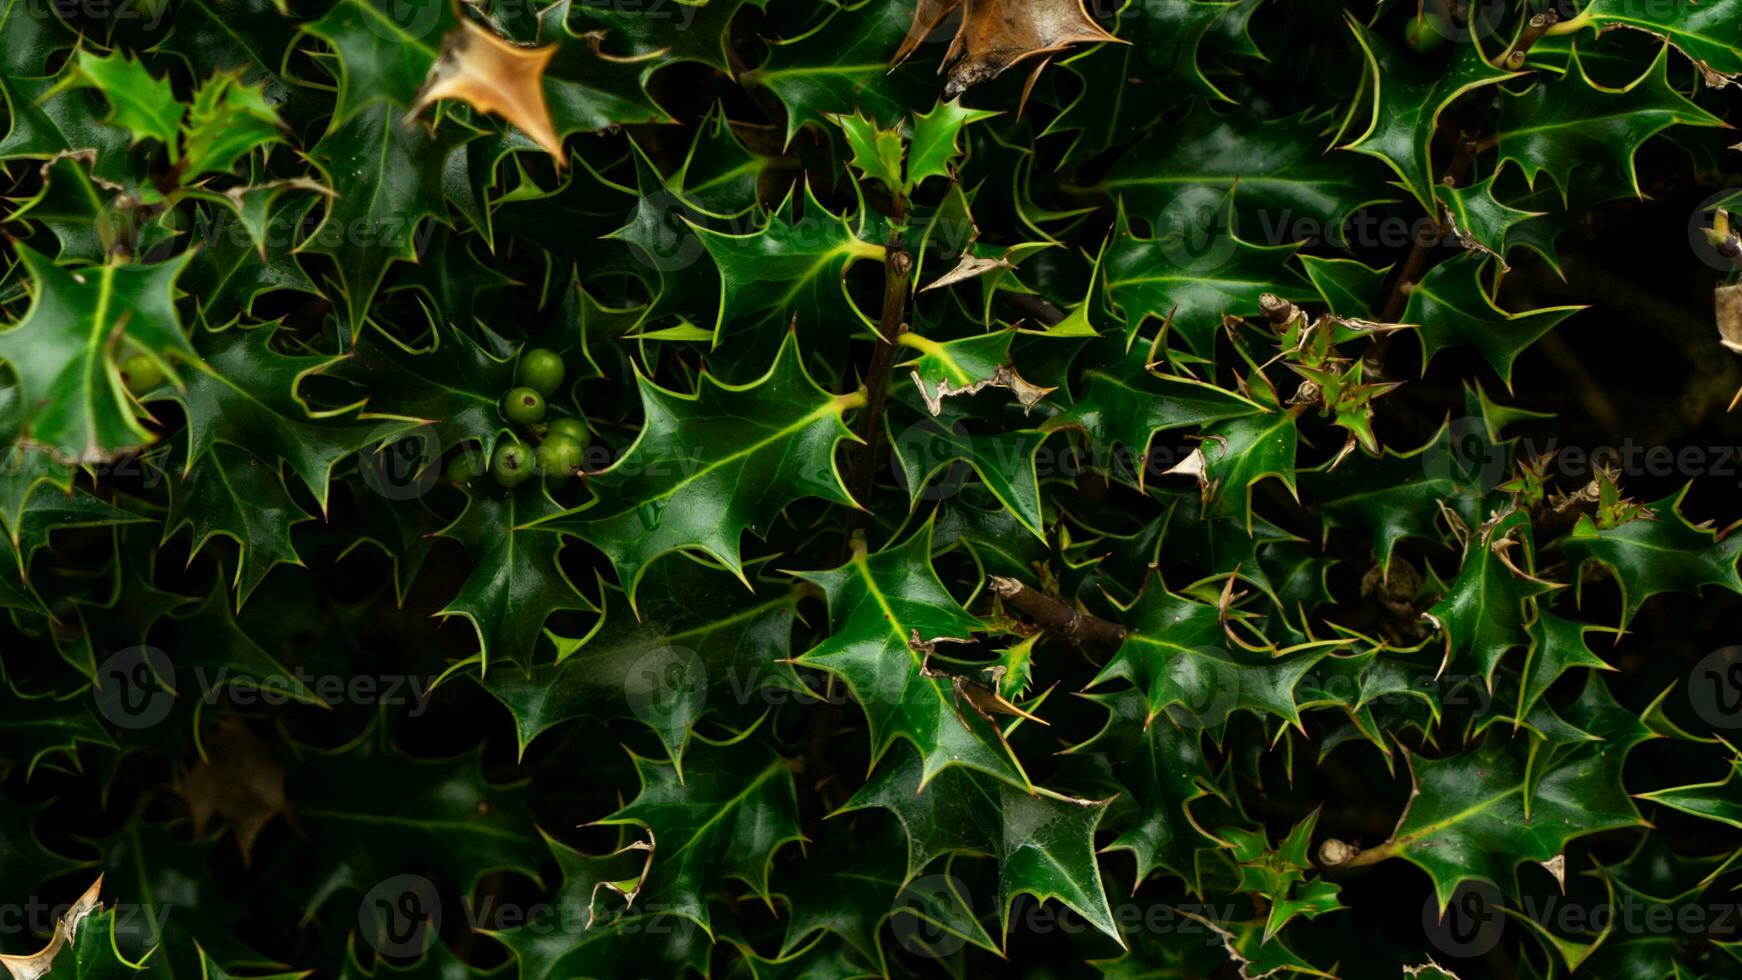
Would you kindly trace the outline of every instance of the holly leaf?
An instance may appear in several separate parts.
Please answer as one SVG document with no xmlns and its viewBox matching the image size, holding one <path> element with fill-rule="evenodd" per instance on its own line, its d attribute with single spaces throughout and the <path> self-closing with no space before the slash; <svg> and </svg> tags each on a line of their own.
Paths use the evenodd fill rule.
<svg viewBox="0 0 1742 980">
<path fill-rule="evenodd" d="M 544 840 L 562 875 L 562 888 L 545 914 L 524 925 L 504 930 L 485 930 L 513 952 L 519 976 L 525 980 L 556 980 L 578 976 L 607 976 L 648 969 L 669 977 L 705 972 L 712 943 L 708 934 L 691 920 L 664 910 L 645 910 L 612 906 L 610 896 L 636 891 L 648 872 L 646 850 L 630 848 L 602 856 L 585 854 L 546 836 Z"/>
<path fill-rule="evenodd" d="M 1357 260 L 1300 255 L 1299 259 L 1314 287 L 1331 312 L 1345 317 L 1366 318 L 1373 316 L 1381 295 L 1381 289 L 1390 267 L 1379 269 L 1367 266 Z"/>
<path fill-rule="evenodd" d="M 1088 687 L 1092 689 L 1114 680 L 1126 680 L 1145 697 L 1144 725 L 1153 725 L 1165 713 L 1174 724 L 1198 728 L 1220 729 L 1236 711 L 1250 711 L 1279 718 L 1298 726 L 1301 720 L 1293 689 L 1325 654 L 1323 646 L 1277 657 L 1228 648 L 1218 608 L 1173 594 L 1157 577 L 1149 579 L 1136 599 L 1119 610 L 1128 632 L 1124 641 Z"/>
<path fill-rule="evenodd" d="M 1442 183 L 1435 185 L 1435 193 L 1442 209 L 1440 217 L 1448 222 L 1447 236 L 1465 249 L 1493 257 L 1500 262 L 1502 271 L 1509 269 L 1504 260 L 1509 247 L 1508 235 L 1515 226 L 1541 216 L 1542 212 L 1527 211 L 1508 206 L 1495 198 L 1492 187 L 1498 177 L 1497 173 L 1477 183 L 1462 187 L 1453 187 Z"/>
<path fill-rule="evenodd" d="M 253 311 L 259 297 L 280 290 L 315 295 L 319 292 L 292 254 L 292 247 L 302 220 L 324 189 L 310 180 L 255 188 L 222 197 L 224 202 L 203 210 L 195 221 L 204 247 L 194 250 L 178 285 L 193 298 L 198 320 L 210 329 L 218 329 Z"/>
<path fill-rule="evenodd" d="M 984 624 L 960 607 L 938 579 L 931 563 L 933 526 L 929 523 L 905 541 L 871 555 L 857 550 L 847 563 L 835 569 L 797 573 L 823 589 L 828 601 L 830 635 L 795 660 L 799 663 L 842 678 L 868 719 L 873 767 L 899 739 L 913 744 L 921 759 L 922 785 L 930 782 L 949 767 L 968 767 L 1026 787 L 1027 778 L 999 729 L 956 690 L 957 677 L 931 661 L 938 646 L 969 641 Z M 977 683 L 963 676 L 961 683 Z"/>
<path fill-rule="evenodd" d="M 718 270 L 721 298 L 713 330 L 714 345 L 785 327 L 796 319 L 799 328 L 818 335 L 824 325 L 860 323 L 869 329 L 872 323 L 850 299 L 844 282 L 848 269 L 859 260 L 883 260 L 884 247 L 862 239 L 863 228 L 831 213 L 812 196 L 806 184 L 803 219 L 796 216 L 794 199 L 790 194 L 758 230 L 745 234 L 732 234 L 693 224 L 694 230 Z"/>
<path fill-rule="evenodd" d="M 100 90 L 109 104 L 110 112 L 103 123 L 130 131 L 134 142 L 147 138 L 154 139 L 168 147 L 173 159 L 179 151 L 178 137 L 186 109 L 176 98 L 168 78 L 153 78 L 142 62 L 129 57 L 125 51 L 116 50 L 105 56 L 90 50 L 80 50 L 73 77 L 77 84 L 88 85 Z"/>
<path fill-rule="evenodd" d="M 1424 362 L 1428 362 L 1441 350 L 1456 345 L 1468 345 L 1478 350 L 1510 388 L 1511 368 L 1516 356 L 1569 316 L 1585 307 L 1567 305 L 1513 313 L 1498 307 L 1482 283 L 1485 257 L 1469 254 L 1437 265 L 1412 287 L 1403 317 L 1405 322 L 1420 325 L 1416 332 L 1422 343 Z"/>
<path fill-rule="evenodd" d="M 1232 192 L 1211 208 L 1188 202 L 1182 214 L 1173 206 L 1164 218 L 1174 221 L 1172 228 L 1157 224 L 1155 238 L 1135 238 L 1121 221 L 1105 257 L 1107 297 L 1134 331 L 1148 318 L 1167 321 L 1194 353 L 1207 357 L 1225 315 L 1258 315 L 1260 296 L 1268 292 L 1295 301 L 1312 297 L 1311 286 L 1287 265 L 1300 244 L 1254 245 L 1239 237 Z"/>
<path fill-rule="evenodd" d="M 595 25 L 604 29 L 599 52 L 614 58 L 641 59 L 660 55 L 660 65 L 683 61 L 700 62 L 726 75 L 733 71 L 725 48 L 730 44 L 729 29 L 738 13 L 746 6 L 756 9 L 764 8 L 768 0 L 710 0 L 676 9 L 630 6 L 596 0 L 566 3 L 572 33 L 587 38 Z"/>
<path fill-rule="evenodd" d="M 558 0 L 540 12 L 540 39 L 557 48 L 543 76 L 543 91 L 558 140 L 580 132 L 592 133 L 630 124 L 670 123 L 675 121 L 646 93 L 646 80 L 651 73 L 669 62 L 666 56 L 655 54 L 617 58 L 603 51 L 595 31 L 577 28 L 570 14 L 574 0 Z M 707 6 L 726 8 L 731 4 L 710 2 Z M 706 10 L 709 19 L 719 14 Z"/>
<path fill-rule="evenodd" d="M 1519 698 L 1515 711 L 1515 719 L 1526 718 L 1543 695 L 1567 671 L 1579 668 L 1602 671 L 1615 669 L 1590 649 L 1585 637 L 1593 631 L 1614 632 L 1608 628 L 1563 618 L 1546 611 L 1539 600 L 1532 603 L 1537 612 L 1526 628 L 1529 644 L 1521 672 Z"/>
<path fill-rule="evenodd" d="M 329 187 L 342 187 L 344 192 L 327 198 L 322 220 L 298 250 L 330 257 L 335 266 L 352 342 L 361 332 L 383 277 L 394 261 L 416 261 L 418 228 L 425 219 L 448 221 L 442 189 L 443 165 L 449 151 L 471 137 L 455 135 L 453 126 L 431 135 L 423 126 L 403 124 L 403 114 L 387 104 L 373 102 L 350 117 L 341 116 L 309 154 Z M 367 5 L 371 0 L 344 0 L 334 11 Z"/>
<path fill-rule="evenodd" d="M 1082 89 L 1049 125 L 1047 132 L 1079 132 L 1067 159 L 1088 155 L 1124 144 L 1154 124 L 1162 108 L 1192 97 L 1231 102 L 1203 73 L 1200 57 L 1206 35 L 1234 11 L 1237 4 L 1187 0 L 1167 4 L 1121 3 L 1112 33 L 1126 44 L 1103 44 L 1065 58 L 1059 64 L 1080 79 Z"/>
<path fill-rule="evenodd" d="M 1442 71 L 1412 60 L 1351 16 L 1345 19 L 1367 59 L 1372 89 L 1368 127 L 1342 148 L 1379 159 L 1396 173 L 1404 187 L 1428 214 L 1438 216 L 1434 188 L 1439 182 L 1432 156 L 1432 145 L 1441 114 L 1458 98 L 1477 89 L 1516 77 L 1517 73 L 1496 68 L 1488 62 L 1479 39 L 1472 34 L 1471 43 L 1459 45 L 1449 66 Z"/>
<path fill-rule="evenodd" d="M 797 868 L 777 871 L 773 893 L 781 899 L 788 923 L 780 946 L 783 955 L 807 946 L 807 941 L 823 932 L 832 933 L 873 963 L 884 962 L 877 936 L 883 923 L 904 908 L 897 898 L 906 884 L 907 838 L 896 821 L 868 821 L 862 839 L 855 834 L 853 821 L 834 819 L 823 823 L 823 835 L 810 858 Z M 865 860 L 874 853 L 876 860 Z"/>
<path fill-rule="evenodd" d="M 1252 523 L 1252 499 L 1255 485 L 1266 479 L 1276 479 L 1294 496 L 1298 497 L 1295 481 L 1295 453 L 1299 439 L 1295 411 L 1289 410 L 1216 422 L 1204 427 L 1200 446 L 1182 467 L 1189 471 L 1194 470 L 1207 497 L 1209 514 L 1240 520 L 1250 533 Z"/>
<path fill-rule="evenodd" d="M 775 752 L 742 741 L 753 736 L 749 731 L 726 743 L 701 741 L 692 751 L 694 764 L 686 778 L 680 778 L 676 768 L 632 755 L 642 785 L 636 798 L 599 824 L 646 828 L 650 855 L 647 873 L 631 903 L 696 922 L 712 937 L 714 929 L 706 897 L 729 879 L 745 883 L 756 896 L 770 901 L 769 874 L 774 857 L 783 845 L 801 839 L 792 763 Z"/>
<path fill-rule="evenodd" d="M 465 102 L 480 112 L 494 112 L 515 125 L 555 159 L 560 168 L 567 160 L 544 95 L 543 76 L 558 46 L 527 48 L 511 43 L 475 21 L 463 16 L 443 40 L 441 56 L 436 60 L 411 109 L 414 115 L 438 100 L 453 99 Z"/>
<path fill-rule="evenodd" d="M 734 387 L 704 373 L 694 395 L 669 391 L 636 373 L 646 422 L 632 446 L 611 467 L 587 477 L 595 498 L 580 507 L 536 520 L 540 529 L 578 536 L 603 550 L 612 562 L 633 609 L 640 580 L 653 560 L 672 551 L 688 549 L 707 553 L 743 580 L 740 540 L 746 530 L 766 533 L 775 517 L 793 501 L 809 497 L 852 505 L 834 459 L 836 445 L 851 434 L 842 420 L 843 412 L 861 402 L 860 394 L 832 395 L 815 384 L 803 368 L 795 337 L 789 333 L 767 374 L 748 384 Z"/>
<path fill-rule="evenodd" d="M 1069 411 L 1047 422 L 1044 428 L 1078 428 L 1107 451 L 1120 444 L 1139 456 L 1139 486 L 1144 485 L 1151 441 L 1157 432 L 1264 414 L 1264 407 L 1236 393 L 1190 377 L 1156 373 L 1141 347 L 1102 367 L 1090 367 L 1084 374 L 1085 390 Z"/>
<path fill-rule="evenodd" d="M 1528 642 L 1524 629 L 1530 612 L 1526 601 L 1551 590 L 1552 584 L 1533 577 L 1534 539 L 1528 512 L 1512 509 L 1471 532 L 1460 570 L 1442 598 L 1424 616 L 1443 635 L 1446 653 L 1440 671 L 1453 667 L 1457 673 L 1480 676 L 1492 690 L 1495 669 L 1505 652 Z"/>
<path fill-rule="evenodd" d="M 42 166 L 43 185 L 36 195 L 20 203 L 12 216 L 14 220 L 38 222 L 49 230 L 59 243 L 58 261 L 64 264 L 78 263 L 103 264 L 112 250 L 137 251 L 148 244 L 147 236 L 168 235 L 157 223 L 138 228 L 127 210 L 117 207 L 123 189 L 93 176 L 94 155 L 87 152 L 56 156 Z"/>
<path fill-rule="evenodd" d="M 877 122 L 858 113 L 850 115 L 832 113 L 828 118 L 839 126 L 852 154 L 851 165 L 858 169 L 864 178 L 878 180 L 892 193 L 904 193 L 909 189 L 903 178 L 904 160 L 906 149 L 900 133 L 894 129 L 881 127 Z"/>
<path fill-rule="evenodd" d="M 1207 834 L 1191 816 L 1191 803 L 1208 797 L 1227 802 L 1225 791 L 1210 768 L 1203 749 L 1203 728 L 1175 723 L 1172 719 L 1152 720 L 1144 692 L 1134 690 L 1088 696 L 1108 711 L 1107 723 L 1097 735 L 1072 749 L 1076 753 L 1103 751 L 1114 761 L 1114 774 L 1138 808 L 1134 818 L 1103 851 L 1127 850 L 1136 861 L 1136 882 L 1141 883 L 1160 870 L 1177 876 L 1194 892 L 1201 891 L 1199 852 L 1216 849 L 1220 842 Z"/>
<path fill-rule="evenodd" d="M 196 90 L 186 118 L 181 163 L 185 173 L 195 175 L 230 172 L 240 158 L 265 145 L 279 140 L 282 123 L 261 85 L 245 83 L 234 74 L 219 74 L 203 82 Z"/>
<path fill-rule="evenodd" d="M 1052 55 L 1077 44 L 1119 40 L 1099 26 L 1085 11 L 1082 0 L 967 0 L 957 33 L 939 71 L 946 76 L 944 99 L 954 99 L 970 86 L 995 78 L 1019 62 L 1032 60 L 1034 65 L 1027 84 L 1029 89 Z M 963 0 L 932 0 L 919 4 L 907 40 L 893 59 L 897 65 L 911 53 L 916 43 Z"/>
<path fill-rule="evenodd" d="M 1569 561 L 1579 570 L 1592 561 L 1608 570 L 1621 590 L 1622 609 L 1619 627 L 1623 630 L 1650 596 L 1670 592 L 1697 594 L 1710 585 L 1742 594 L 1742 579 L 1738 575 L 1738 538 L 1720 537 L 1710 528 L 1691 525 L 1680 513 L 1680 505 L 1689 487 L 1684 486 L 1679 492 L 1645 507 L 1647 513 L 1611 529 L 1599 529 L 1589 515 L 1582 515 L 1572 531 L 1561 543 Z M 1580 575 L 1576 592 L 1582 599 L 1584 577 Z"/>
<path fill-rule="evenodd" d="M 0 140 L 0 161 L 22 158 L 48 160 L 65 151 L 95 151 L 92 173 L 97 177 L 122 186 L 136 186 L 142 178 L 130 152 L 131 142 L 129 130 L 103 123 L 103 101 L 87 86 L 77 85 L 76 63 L 67 63 L 56 76 L 0 76 L 0 93 L 4 94 L 10 122 L 6 137 Z"/>
<path fill-rule="evenodd" d="M 444 0 L 413 0 L 388 3 L 375 0 L 339 0 L 319 19 L 302 24 L 302 30 L 327 42 L 337 54 L 335 72 L 338 84 L 331 130 L 343 131 L 353 114 L 381 100 L 403 107 L 410 107 L 439 55 L 439 42 L 456 24 L 457 8 Z M 378 114 L 395 115 L 390 109 Z"/>
<path fill-rule="evenodd" d="M 1720 126 L 1724 123 L 1675 91 L 1668 79 L 1668 49 L 1663 47 L 1646 71 L 1622 88 L 1607 88 L 1591 79 L 1576 46 L 1569 70 L 1558 80 L 1541 79 L 1524 94 L 1505 100 L 1496 127 L 1499 170 L 1509 163 L 1518 166 L 1533 187 L 1539 174 L 1546 172 L 1566 197 L 1575 167 L 1610 166 L 1640 195 L 1634 161 L 1639 146 L 1658 133 L 1675 125 Z"/>
<path fill-rule="evenodd" d="M 1436 760 L 1408 755 L 1415 789 L 1409 805 L 1390 839 L 1373 850 L 1402 857 L 1429 873 L 1442 913 L 1461 882 L 1480 879 L 1512 892 L 1514 868 L 1527 861 L 1546 862 L 1562 853 L 1567 843 L 1585 835 L 1643 823 L 1621 782 L 1621 770 L 1630 748 L 1651 736 L 1635 717 L 1616 705 L 1597 675 L 1592 674 L 1579 699 L 1567 708 L 1563 721 L 1575 727 L 1576 739 L 1559 744 L 1527 730 L 1510 737 L 1492 728 L 1474 747 Z"/>
<path fill-rule="evenodd" d="M 1035 537 L 1044 539 L 1037 455 L 1049 433 L 1027 429 L 1012 431 L 976 432 L 967 414 L 952 410 L 940 417 L 911 414 L 912 424 L 899 423 L 893 411 L 886 416 L 887 438 L 898 460 L 911 505 L 916 508 L 927 495 L 926 488 L 959 461 L 969 464 L 986 487 Z M 952 473 L 943 477 L 946 482 L 960 478 Z"/>
<path fill-rule="evenodd" d="M 478 634 L 480 665 L 486 674 L 494 659 L 503 658 L 524 668 L 532 663 L 547 617 L 561 610 L 591 612 L 595 608 L 572 585 L 557 559 L 563 543 L 559 536 L 529 529 L 530 525 L 561 510 L 535 484 L 516 491 L 477 490 L 470 493 L 465 511 L 438 535 L 458 541 L 472 558 L 474 566 L 457 593 L 437 615 L 464 617 Z"/>
<path fill-rule="evenodd" d="M 1054 389 L 1032 385 L 1019 375 L 1010 360 L 1009 347 L 1017 332 L 1011 329 L 942 342 L 936 341 L 910 330 L 901 334 L 898 343 L 915 351 L 917 356 L 896 366 L 906 368 L 932 416 L 941 414 L 943 398 L 975 394 L 989 387 L 1006 388 L 1026 412 Z"/>
<path fill-rule="evenodd" d="M 971 123 L 995 117 L 1000 113 L 995 111 L 971 109 L 961 106 L 959 100 L 941 101 L 928 113 L 916 113 L 913 118 L 912 136 L 907 151 L 905 186 L 911 191 L 933 176 L 951 176 L 956 168 L 956 161 L 964 154 L 958 143 L 962 130 Z"/>
<path fill-rule="evenodd" d="M 240 608 L 273 568 L 281 564 L 304 566 L 290 534 L 293 526 L 313 519 L 294 503 L 286 489 L 276 463 L 262 463 L 246 451 L 228 444 L 215 444 L 198 465 L 187 467 L 172 484 L 170 512 L 164 523 L 166 539 L 189 527 L 193 536 L 189 554 L 197 556 L 214 537 L 223 535 L 237 544 L 239 558 L 232 586 Z"/>
<path fill-rule="evenodd" d="M 332 366 L 339 358 L 308 354 L 282 354 L 273 348 L 277 324 L 250 329 L 235 327 L 220 331 L 198 331 L 195 335 L 195 362 L 185 391 L 165 395 L 183 403 L 188 419 L 189 446 L 186 467 L 197 465 L 220 442 L 243 448 L 270 465 L 287 461 L 324 512 L 327 505 L 333 468 L 344 458 L 376 442 L 386 441 L 418 425 L 418 420 L 384 416 L 369 421 L 357 413 L 362 402 L 336 409 L 314 410 L 298 391 L 305 379 Z"/>
<path fill-rule="evenodd" d="M 426 420 L 438 450 L 475 442 L 486 457 L 492 452 L 503 426 L 499 395 L 514 385 L 514 362 L 507 352 L 479 342 L 470 334 L 450 324 L 432 328 L 421 343 L 409 344 L 384 330 L 365 330 L 350 353 L 320 371 L 323 376 L 348 380 L 367 396 L 370 413 Z"/>
<path fill-rule="evenodd" d="M 296 24 L 274 0 L 189 0 L 178 7 L 170 25 L 170 34 L 153 49 L 171 53 L 186 61 L 194 78 L 209 78 L 222 73 L 234 73 L 241 82 L 261 85 L 267 104 L 282 107 L 290 98 L 293 83 L 283 75 L 285 52 L 297 36 Z"/>
<path fill-rule="evenodd" d="M 1384 174 L 1375 165 L 1327 154 L 1321 121 L 1302 117 L 1263 119 L 1247 113 L 1220 113 L 1206 106 L 1194 106 L 1177 125 L 1144 137 L 1117 159 L 1093 188 L 1118 199 L 1130 214 L 1152 222 L 1157 234 L 1200 228 L 1199 235 L 1224 227 L 1214 222 L 1224 201 L 1238 184 L 1232 228 L 1271 243 L 1314 236 L 1342 242 L 1346 223 L 1361 207 L 1389 200 L 1389 193 L 1377 190 L 1374 176 Z M 1203 249 L 1206 255 L 1218 254 L 1214 242 Z M 1095 57 L 1126 49 L 1101 48 Z M 1211 6 L 1193 0 L 1191 6 Z"/>
<path fill-rule="evenodd" d="M 1478 502 L 1483 491 L 1477 469 L 1488 461 L 1456 442 L 1449 423 L 1420 447 L 1402 452 L 1386 449 L 1379 457 L 1355 453 L 1335 464 L 1328 463 L 1299 473 L 1299 488 L 1317 504 L 1324 520 L 1324 540 L 1328 541 L 1333 528 L 1362 533 L 1371 541 L 1380 566 L 1389 567 L 1397 543 L 1412 539 L 1434 541 L 1441 540 L 1439 503 L 1444 502 L 1462 516 L 1474 521 L 1472 503 Z"/>
<path fill-rule="evenodd" d="M 22 394 L 23 439 L 68 462 L 100 462 L 155 440 L 120 376 L 119 363 L 134 352 L 153 361 L 172 379 L 176 378 L 171 356 L 193 357 L 194 351 L 183 334 L 173 300 L 174 282 L 187 262 L 187 255 L 155 265 L 103 265 L 79 273 L 61 268 L 27 246 L 19 245 L 16 252 L 35 285 L 31 304 L 22 321 L 0 333 L 0 356 L 12 365 Z"/>
<path fill-rule="evenodd" d="M 1724 778 L 1715 782 L 1685 785 L 1642 793 L 1639 797 L 1706 820 L 1742 828 L 1742 781 L 1737 780 L 1738 771 L 1742 771 L 1742 760 L 1732 760 Z"/>
<path fill-rule="evenodd" d="M 116 743 L 91 711 L 83 691 L 71 696 L 60 696 L 50 693 L 29 693 L 19 690 L 4 672 L 0 672 L 0 702 L 6 709 L 0 716 L 0 735 L 4 735 L 8 749 L 7 762 L 23 767 L 25 781 L 32 780 L 45 762 L 59 769 L 62 762 L 76 772 L 82 744 L 116 749 Z"/>
<path fill-rule="evenodd" d="M 825 126 L 828 114 L 862 110 L 872 118 L 893 120 L 904 116 L 912 105 L 920 104 L 925 87 L 912 72 L 888 72 L 888 57 L 906 35 L 911 8 L 910 0 L 869 0 L 856 8 L 831 7 L 813 27 L 795 35 L 770 41 L 767 59 L 738 78 L 747 87 L 768 89 L 788 111 L 784 142 L 788 144 L 806 122 Z"/>
<path fill-rule="evenodd" d="M 536 665 L 528 671 L 501 669 L 485 673 L 479 680 L 513 715 L 521 754 L 538 735 L 570 719 L 585 717 L 637 719 L 655 732 L 681 777 L 684 751 L 697 724 L 708 714 L 738 715 L 731 707 L 791 697 L 805 689 L 784 661 L 788 657 L 799 594 L 768 587 L 763 595 L 752 595 L 731 585 L 723 568 L 692 560 L 656 564 L 645 580 L 650 596 L 635 616 L 621 590 L 605 584 L 598 623 L 581 638 L 554 637 L 556 663 Z"/>
<path fill-rule="evenodd" d="M 1639 30 L 1662 38 L 1693 61 L 1710 85 L 1717 89 L 1734 83 L 1737 76 L 1742 74 L 1742 46 L 1729 29 L 1742 15 L 1742 6 L 1735 0 L 1715 0 L 1695 5 L 1668 5 L 1661 7 L 1624 4 L 1619 0 L 1590 0 L 1578 14 L 1550 29 L 1554 34 L 1575 33 L 1593 27 L 1598 34 L 1618 28 Z"/>
<path fill-rule="evenodd" d="M 906 881 L 912 881 L 941 856 L 963 854 L 991 857 L 998 865 L 998 904 L 1001 935 L 1009 933 L 1011 907 L 1019 895 L 1029 895 L 1041 901 L 1057 900 L 1123 946 L 1124 941 L 1114 923 L 1094 855 L 1093 834 L 1110 801 L 1077 800 L 1041 788 L 1028 791 L 977 772 L 957 767 L 933 778 L 926 761 L 916 753 L 908 752 L 884 764 L 844 807 L 844 812 L 880 806 L 894 814 L 908 835 Z"/>
</svg>

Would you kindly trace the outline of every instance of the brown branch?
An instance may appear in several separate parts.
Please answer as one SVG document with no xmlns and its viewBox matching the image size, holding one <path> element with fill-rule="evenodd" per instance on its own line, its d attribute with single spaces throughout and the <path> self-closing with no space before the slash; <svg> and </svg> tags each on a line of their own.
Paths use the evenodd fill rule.
<svg viewBox="0 0 1742 980">
<path fill-rule="evenodd" d="M 1000 299 L 1023 316 L 1046 327 L 1051 327 L 1067 318 L 1068 313 L 1053 303 L 1038 295 L 1014 292 L 1006 290 L 999 293 Z"/>
<path fill-rule="evenodd" d="M 991 590 L 1005 602 L 1047 630 L 1079 644 L 1086 643 L 1110 652 L 1119 648 L 1128 632 L 1121 626 L 1076 609 L 1017 580 L 1000 576 L 991 576 L 989 583 Z"/>
<path fill-rule="evenodd" d="M 881 456 L 883 433 L 882 416 L 898 351 L 897 340 L 907 328 L 904 317 L 912 269 L 912 256 L 907 252 L 901 226 L 905 217 L 904 203 L 898 195 L 895 200 L 895 226 L 888 235 L 885 254 L 885 286 L 877 342 L 865 377 L 866 401 L 858 420 L 857 434 L 862 441 L 854 455 L 849 490 L 862 509 L 868 505 L 875 482 L 876 465 Z M 859 509 L 848 514 L 844 547 L 849 547 L 853 535 L 868 524 L 869 510 Z"/>
</svg>

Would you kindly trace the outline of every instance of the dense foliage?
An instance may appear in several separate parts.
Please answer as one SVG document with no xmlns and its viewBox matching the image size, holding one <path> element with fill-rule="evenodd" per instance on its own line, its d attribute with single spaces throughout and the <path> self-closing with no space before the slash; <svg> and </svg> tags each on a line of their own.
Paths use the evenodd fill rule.
<svg viewBox="0 0 1742 980">
<path fill-rule="evenodd" d="M 1740 977 L 1742 663 L 1737 460 L 1742 251 L 1726 208 L 1742 198 L 1735 130 L 1742 0 L 1479 0 L 1470 4 L 1287 0 L 0 0 L 4 254 L 0 299 L 0 961 L 9 977 L 584 977 L 976 976 Z"/>
</svg>

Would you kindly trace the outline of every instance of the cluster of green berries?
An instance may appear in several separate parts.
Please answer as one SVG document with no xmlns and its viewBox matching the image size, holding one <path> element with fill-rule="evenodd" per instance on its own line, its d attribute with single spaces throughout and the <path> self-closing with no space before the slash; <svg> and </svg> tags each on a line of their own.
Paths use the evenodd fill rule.
<svg viewBox="0 0 1742 980">
<path fill-rule="evenodd" d="M 513 436 L 501 439 L 487 462 L 481 452 L 469 451 L 457 455 L 448 463 L 447 478 L 454 483 L 467 483 L 487 470 L 500 485 L 513 488 L 538 473 L 554 479 L 579 473 L 591 432 L 581 419 L 565 417 L 545 421 L 547 397 L 559 390 L 564 378 L 564 366 L 558 354 L 541 348 L 523 352 L 516 370 L 516 386 L 502 395 L 501 412 L 508 422 L 526 427 L 541 438 L 535 450 Z"/>
</svg>

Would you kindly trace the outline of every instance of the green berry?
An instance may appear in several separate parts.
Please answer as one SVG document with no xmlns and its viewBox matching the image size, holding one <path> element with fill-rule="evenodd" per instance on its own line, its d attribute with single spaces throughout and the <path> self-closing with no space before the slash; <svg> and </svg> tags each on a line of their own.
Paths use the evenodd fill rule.
<svg viewBox="0 0 1742 980">
<path fill-rule="evenodd" d="M 487 462 L 482 453 L 475 450 L 467 450 L 452 457 L 446 466 L 446 480 L 456 484 L 466 484 L 481 475 L 487 468 Z"/>
<path fill-rule="evenodd" d="M 565 436 L 552 435 L 539 445 L 535 453 L 538 472 L 549 478 L 560 478 L 572 475 L 580 470 L 584 448 L 579 443 Z"/>
<path fill-rule="evenodd" d="M 579 419 L 567 417 L 560 417 L 549 421 L 548 426 L 548 438 L 568 438 L 584 449 L 590 442 L 591 433 L 585 422 Z"/>
<path fill-rule="evenodd" d="M 491 472 L 498 483 L 504 487 L 514 487 L 531 477 L 535 473 L 533 455 L 527 447 L 519 443 L 503 439 L 496 449 L 491 462 Z"/>
<path fill-rule="evenodd" d="M 502 412 L 508 420 L 517 424 L 528 425 L 539 422 L 545 416 L 545 404 L 542 395 L 531 387 L 516 387 L 507 392 L 502 401 Z"/>
<path fill-rule="evenodd" d="M 1455 29 L 1442 13 L 1428 11 L 1417 17 L 1412 17 L 1405 28 L 1405 40 L 1412 49 L 1423 53 L 1430 52 L 1442 46 Z"/>
<path fill-rule="evenodd" d="M 564 366 L 560 357 L 548 349 L 538 348 L 524 352 L 521 356 L 516 374 L 517 383 L 534 389 L 543 395 L 549 396 L 561 386 L 564 376 Z"/>
<path fill-rule="evenodd" d="M 125 360 L 121 366 L 121 376 L 129 391 L 137 395 L 153 389 L 163 382 L 165 376 L 161 368 L 153 361 L 143 355 L 136 355 Z"/>
</svg>

